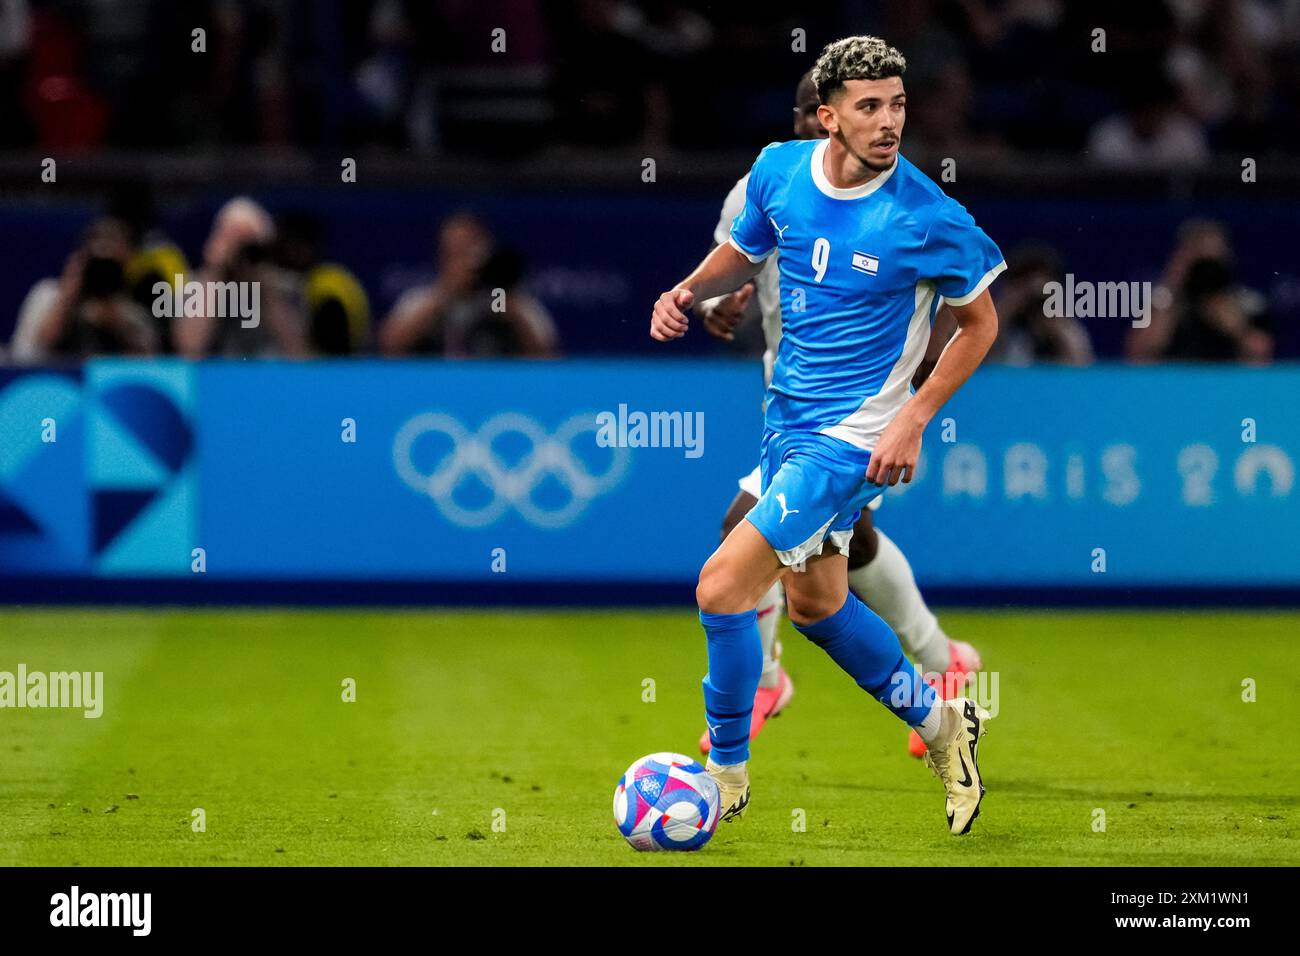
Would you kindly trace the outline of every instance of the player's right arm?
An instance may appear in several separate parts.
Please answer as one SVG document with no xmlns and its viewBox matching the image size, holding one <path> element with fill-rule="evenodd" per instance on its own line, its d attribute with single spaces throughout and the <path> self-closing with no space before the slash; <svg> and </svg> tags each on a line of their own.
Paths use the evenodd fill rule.
<svg viewBox="0 0 1300 956">
<path fill-rule="evenodd" d="M 704 328 L 711 336 L 727 341 L 734 340 L 736 329 L 745 318 L 748 303 L 756 291 L 754 283 L 750 281 L 732 293 L 720 297 L 697 300 L 693 306 L 696 316 L 701 319 Z M 742 214 L 747 200 L 749 172 L 736 182 L 725 198 L 713 234 L 713 241 L 709 249 L 728 242 L 735 220 Z"/>
<path fill-rule="evenodd" d="M 764 262 L 776 249 L 777 237 L 764 210 L 764 196 L 767 171 L 764 158 L 772 147 L 768 146 L 759 156 L 751 170 L 744 188 L 745 203 L 730 225 L 729 235 L 714 248 L 691 274 L 659 297 L 652 311 L 651 336 L 659 341 L 667 341 L 684 336 L 689 324 L 685 312 L 695 301 L 711 298 L 738 290 L 761 271 Z"/>
<path fill-rule="evenodd" d="M 661 294 L 653 307 L 650 335 L 658 341 L 669 341 L 685 335 L 689 324 L 685 312 L 697 298 L 709 298 L 734 291 L 747 282 L 762 269 L 763 260 L 754 261 L 729 242 L 720 245 L 710 252 L 695 270 L 673 288 Z"/>
</svg>

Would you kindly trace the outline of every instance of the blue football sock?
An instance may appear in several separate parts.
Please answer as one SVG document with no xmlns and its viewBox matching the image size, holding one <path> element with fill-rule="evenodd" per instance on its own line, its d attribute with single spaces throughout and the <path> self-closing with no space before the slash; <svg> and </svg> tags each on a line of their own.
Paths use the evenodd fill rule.
<svg viewBox="0 0 1300 956">
<path fill-rule="evenodd" d="M 755 610 L 731 614 L 700 612 L 700 619 L 707 636 L 709 671 L 703 681 L 706 715 L 712 747 L 710 756 L 716 764 L 733 764 L 747 760 L 749 755 L 749 736 L 754 697 L 762 673 L 763 654 Z"/>
<path fill-rule="evenodd" d="M 830 617 L 810 625 L 795 625 L 801 632 L 820 647 L 865 690 L 912 727 L 919 725 L 933 707 L 937 696 L 933 688 L 924 683 L 903 653 L 897 637 L 887 623 L 850 592 L 844 606 Z"/>
</svg>

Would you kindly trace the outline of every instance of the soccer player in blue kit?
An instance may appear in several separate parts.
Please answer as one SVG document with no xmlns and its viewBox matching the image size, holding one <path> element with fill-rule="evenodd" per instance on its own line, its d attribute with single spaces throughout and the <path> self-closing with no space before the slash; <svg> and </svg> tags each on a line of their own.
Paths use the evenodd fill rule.
<svg viewBox="0 0 1300 956">
<path fill-rule="evenodd" d="M 721 788 L 723 820 L 738 818 L 749 802 L 749 726 L 763 659 L 755 609 L 759 600 L 783 574 L 790 620 L 861 686 L 917 732 L 927 746 L 925 760 L 945 786 L 947 821 L 952 834 L 968 833 L 985 791 L 978 767 L 978 743 L 989 715 L 966 697 L 943 700 L 917 674 L 890 627 L 847 589 L 847 545 L 860 510 L 887 486 L 912 480 L 924 427 L 980 363 L 995 339 L 998 319 L 987 287 L 1006 266 L 1001 254 L 968 213 L 898 152 L 906 107 L 903 55 L 879 38 L 855 35 L 827 45 L 813 69 L 819 116 L 829 138 L 770 144 L 752 166 L 743 210 L 733 224 L 729 241 L 713 250 L 688 277 L 660 296 L 652 310 L 651 337 L 665 342 L 686 334 L 691 303 L 732 291 L 748 281 L 778 247 L 783 332 L 766 402 L 765 428 L 760 450 L 761 497 L 704 565 L 695 591 L 707 640 L 709 669 L 703 683 L 711 750 L 707 769 Z M 942 299 L 959 325 L 926 382 L 913 394 L 909 383 L 927 348 L 930 325 Z"/>
</svg>

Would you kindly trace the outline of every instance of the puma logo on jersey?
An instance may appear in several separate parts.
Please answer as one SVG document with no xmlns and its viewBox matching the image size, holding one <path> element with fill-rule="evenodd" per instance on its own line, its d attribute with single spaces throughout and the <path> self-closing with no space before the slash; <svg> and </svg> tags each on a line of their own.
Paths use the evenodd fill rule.
<svg viewBox="0 0 1300 956">
<path fill-rule="evenodd" d="M 775 496 L 782 511 L 780 523 L 783 523 L 785 519 L 788 515 L 799 513 L 799 509 L 788 509 L 785 494 L 779 493 Z"/>
<path fill-rule="evenodd" d="M 777 233 L 778 238 L 778 242 L 783 241 L 783 234 L 790 226 L 780 227 L 772 216 L 769 219 Z"/>
</svg>

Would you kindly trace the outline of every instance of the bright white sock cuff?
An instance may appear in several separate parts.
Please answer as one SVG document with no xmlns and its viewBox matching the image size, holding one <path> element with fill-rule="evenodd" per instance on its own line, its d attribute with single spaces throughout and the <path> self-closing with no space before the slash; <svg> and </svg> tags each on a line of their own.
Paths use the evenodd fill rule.
<svg viewBox="0 0 1300 956">
<path fill-rule="evenodd" d="M 942 701 L 936 697 L 934 705 L 920 724 L 914 727 L 918 734 L 927 745 L 937 739 L 941 728 L 942 719 Z"/>
</svg>

